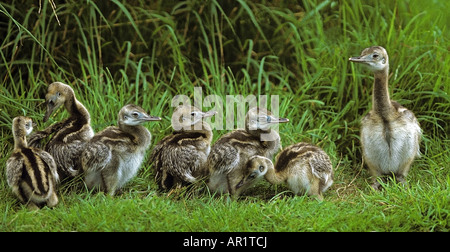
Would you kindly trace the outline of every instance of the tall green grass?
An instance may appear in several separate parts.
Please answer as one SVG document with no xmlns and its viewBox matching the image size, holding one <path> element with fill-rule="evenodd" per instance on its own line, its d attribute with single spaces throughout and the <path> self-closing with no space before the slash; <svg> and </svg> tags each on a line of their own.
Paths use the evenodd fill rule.
<svg viewBox="0 0 450 252">
<path fill-rule="evenodd" d="M 448 83 L 450 68 L 448 24 L 450 18 L 441 10 L 450 8 L 448 1 L 324 1 L 308 0 L 300 2 L 284 1 L 211 0 L 163 1 L 68 1 L 57 3 L 54 13 L 48 1 L 43 1 L 40 14 L 38 2 L 21 0 L 0 4 L 0 38 L 0 131 L 3 148 L 0 156 L 3 165 L 12 151 L 11 120 L 18 115 L 31 116 L 41 129 L 67 116 L 64 110 L 46 123 L 42 122 L 44 97 L 47 85 L 54 81 L 62 81 L 73 86 L 78 99 L 90 110 L 94 132 L 116 123 L 118 110 L 127 103 L 135 103 L 164 120 L 148 126 L 153 135 L 153 145 L 170 132 L 171 99 L 180 93 L 194 99 L 194 87 L 202 87 L 203 96 L 216 95 L 225 101 L 226 95 L 280 95 L 280 115 L 291 121 L 279 127 L 283 146 L 302 141 L 312 142 L 323 148 L 331 157 L 335 170 L 335 182 L 322 203 L 303 197 L 294 197 L 282 186 L 274 186 L 262 181 L 235 202 L 223 197 L 213 197 L 206 191 L 187 190 L 179 198 L 155 193 L 154 172 L 146 159 L 137 177 L 124 188 L 122 194 L 114 198 L 89 192 L 80 179 L 62 185 L 59 190 L 60 204 L 54 209 L 29 212 L 19 204 L 7 187 L 4 165 L 0 176 L 0 207 L 3 211 L 0 230 L 23 231 L 153 230 L 166 231 L 448 231 L 449 191 L 449 177 L 450 87 Z M 373 77 L 370 73 L 348 61 L 348 57 L 358 55 L 364 47 L 380 45 L 387 49 L 390 57 L 390 90 L 394 99 L 415 112 L 424 131 L 421 147 L 422 157 L 414 162 L 406 188 L 389 181 L 382 192 L 373 192 L 367 184 L 368 174 L 362 163 L 359 142 L 359 120 L 370 108 Z M 227 131 L 215 129 L 213 142 Z"/>
</svg>

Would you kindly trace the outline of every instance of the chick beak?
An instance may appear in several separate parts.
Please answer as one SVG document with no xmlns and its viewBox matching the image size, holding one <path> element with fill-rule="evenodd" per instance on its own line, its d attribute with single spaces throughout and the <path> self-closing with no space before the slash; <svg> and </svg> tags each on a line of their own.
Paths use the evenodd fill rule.
<svg viewBox="0 0 450 252">
<path fill-rule="evenodd" d="M 161 119 L 161 118 L 156 116 L 146 115 L 147 116 L 143 117 L 143 121 L 160 121 Z"/>
<path fill-rule="evenodd" d="M 56 107 L 54 102 L 53 99 L 50 99 L 47 103 L 46 113 L 45 114 L 43 120 L 43 122 L 46 122 L 54 111 L 55 111 L 57 107 Z"/>
<path fill-rule="evenodd" d="M 280 118 L 272 117 L 271 115 L 271 119 L 270 123 L 285 123 L 289 122 L 289 119 L 285 118 Z"/>
<path fill-rule="evenodd" d="M 206 112 L 202 113 L 202 117 L 204 118 L 211 117 L 217 114 L 217 111 L 214 111 L 213 110 Z"/>
<path fill-rule="evenodd" d="M 369 61 L 363 56 L 359 56 L 355 57 L 351 57 L 350 56 L 349 61 L 353 62 L 362 63 Z"/>
</svg>

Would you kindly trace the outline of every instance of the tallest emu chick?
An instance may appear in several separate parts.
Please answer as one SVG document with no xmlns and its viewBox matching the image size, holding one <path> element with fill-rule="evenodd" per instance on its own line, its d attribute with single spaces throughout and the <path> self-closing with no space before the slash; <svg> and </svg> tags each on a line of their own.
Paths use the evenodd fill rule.
<svg viewBox="0 0 450 252">
<path fill-rule="evenodd" d="M 51 135 L 50 139 L 44 149 L 52 155 L 56 163 L 60 180 L 69 177 L 76 177 L 81 169 L 81 163 L 79 158 L 86 144 L 94 135 L 93 131 L 90 124 L 90 114 L 83 104 L 77 100 L 74 90 L 70 86 L 60 82 L 53 82 L 48 87 L 47 94 L 45 95 L 46 105 L 46 112 L 42 121 L 46 122 L 52 114 L 58 110 L 63 105 L 70 115 L 69 117 L 59 122 L 55 123 L 43 130 L 36 132 L 30 136 L 29 145 L 33 147 L 40 147 L 41 140 Z"/>
<path fill-rule="evenodd" d="M 421 129 L 417 120 L 413 112 L 402 106 L 396 101 L 390 100 L 388 88 L 389 61 L 387 52 L 383 47 L 377 46 L 373 46 L 363 50 L 360 56 L 349 58 L 351 62 L 361 63 L 369 68 L 374 74 L 374 79 L 372 101 L 372 110 L 361 120 L 361 142 L 364 160 L 367 164 L 373 180 L 372 188 L 378 189 L 380 185 L 376 178 L 385 175 L 394 175 L 398 181 L 404 183 L 413 161 L 415 157 L 420 155 L 419 146 L 421 135 Z"/>
</svg>

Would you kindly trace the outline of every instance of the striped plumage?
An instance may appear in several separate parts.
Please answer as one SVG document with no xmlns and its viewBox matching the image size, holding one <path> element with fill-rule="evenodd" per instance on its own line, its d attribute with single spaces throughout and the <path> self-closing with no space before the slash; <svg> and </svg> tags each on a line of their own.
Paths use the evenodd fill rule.
<svg viewBox="0 0 450 252">
<path fill-rule="evenodd" d="M 236 185 L 230 184 L 230 180 L 235 180 L 234 175 L 242 173 L 238 170 L 244 169 L 246 164 L 251 157 L 257 155 L 272 159 L 274 155 L 281 147 L 280 137 L 278 133 L 270 128 L 273 124 L 288 122 L 288 119 L 275 117 L 271 112 L 265 109 L 256 107 L 250 109 L 246 116 L 245 129 L 238 129 L 224 135 L 218 139 L 212 147 L 208 157 L 207 164 L 210 174 L 208 185 L 210 190 L 222 193 L 234 193 Z"/>
<path fill-rule="evenodd" d="M 119 111 L 118 118 L 118 126 L 110 126 L 99 132 L 87 143 L 81 155 L 82 168 L 85 174 L 85 182 L 89 189 L 97 188 L 112 195 L 126 183 L 136 175 L 141 165 L 147 150 L 151 143 L 151 134 L 142 124 L 149 121 L 158 121 L 162 119 L 148 115 L 141 107 L 132 104 L 128 104 Z"/>
<path fill-rule="evenodd" d="M 215 115 L 215 111 L 202 112 L 201 110 L 193 106 L 182 105 L 177 107 L 174 111 L 172 118 L 172 123 L 173 133 L 163 138 L 154 148 L 151 155 L 150 160 L 156 172 L 155 179 L 158 185 L 161 190 L 168 190 L 181 187 L 197 181 L 198 179 L 207 175 L 207 170 L 204 165 L 208 156 L 213 135 L 210 125 L 203 119 Z"/>
<path fill-rule="evenodd" d="M 13 152 L 7 161 L 6 168 L 7 182 L 15 195 L 19 198 L 22 203 L 27 204 L 30 209 L 35 209 L 45 205 L 52 207 L 58 203 L 58 199 L 56 193 L 56 187 L 58 180 L 58 176 L 55 162 L 50 154 L 37 148 L 27 146 L 26 135 L 32 132 L 32 120 L 27 117 L 20 116 L 13 119 L 12 129 L 15 143 Z"/>
<path fill-rule="evenodd" d="M 387 52 L 382 46 L 373 46 L 363 50 L 360 56 L 351 58 L 349 60 L 357 63 L 361 63 L 369 68 L 374 74 L 374 79 L 372 101 L 372 110 L 361 120 L 361 138 L 362 152 L 364 160 L 367 165 L 372 176 L 372 188 L 379 189 L 380 184 L 376 178 L 388 175 L 394 175 L 397 180 L 402 183 L 406 181 L 406 177 L 415 158 L 421 155 L 419 147 L 422 131 L 418 122 L 413 112 L 402 106 L 397 102 L 390 99 L 388 88 L 389 68 L 389 61 Z"/>
<path fill-rule="evenodd" d="M 279 184 L 284 183 L 296 194 L 303 194 L 314 195 L 321 199 L 322 199 L 322 193 L 326 191 L 333 183 L 333 171 L 331 162 L 328 155 L 320 148 L 311 144 L 305 143 L 296 143 L 285 148 L 277 155 L 274 169 L 269 169 L 265 175 L 265 177 L 271 184 Z"/>
<path fill-rule="evenodd" d="M 30 146 L 39 146 L 42 139 L 53 134 L 44 149 L 51 154 L 55 160 L 60 178 L 73 177 L 80 173 L 81 168 L 80 157 L 85 145 L 92 137 L 94 133 L 90 125 L 90 116 L 87 110 L 76 98 L 73 89 L 69 86 L 60 82 L 55 82 L 49 85 L 45 100 L 46 98 L 47 109 L 43 121 L 47 121 L 51 114 L 63 105 L 70 115 L 69 117 L 60 122 L 55 123 L 44 130 L 36 132 L 29 139 Z"/>
</svg>

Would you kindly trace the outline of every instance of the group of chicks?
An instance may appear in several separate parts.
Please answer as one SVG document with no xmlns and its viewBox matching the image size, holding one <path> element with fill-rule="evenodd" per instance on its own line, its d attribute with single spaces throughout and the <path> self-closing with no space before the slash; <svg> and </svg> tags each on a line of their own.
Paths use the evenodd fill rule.
<svg viewBox="0 0 450 252">
<path fill-rule="evenodd" d="M 159 141 L 151 152 L 149 160 L 154 168 L 156 182 L 162 191 L 177 189 L 201 180 L 206 181 L 208 188 L 213 192 L 239 195 L 262 177 L 273 184 L 285 184 L 295 193 L 312 195 L 322 199 L 322 195 L 333 183 L 333 168 L 329 157 L 320 147 L 307 143 L 297 143 L 282 149 L 279 134 L 270 127 L 275 124 L 289 122 L 287 118 L 280 118 L 263 108 L 250 108 L 245 119 L 245 129 L 237 129 L 223 135 L 211 146 L 213 135 L 211 127 L 204 119 L 216 115 L 215 111 L 204 112 L 195 107 L 183 105 L 175 108 L 172 118 L 173 132 Z M 60 82 L 55 82 L 49 85 L 45 99 L 47 108 L 43 119 L 44 123 L 59 107 L 64 106 L 71 116 L 31 135 L 33 123 L 29 117 L 19 116 L 13 119 L 14 149 L 6 165 L 7 181 L 13 192 L 23 203 L 34 209 L 45 205 L 52 207 L 59 203 L 55 188 L 61 179 L 82 174 L 88 189 L 96 188 L 112 195 L 136 175 L 151 143 L 151 133 L 141 124 L 151 121 L 158 121 L 162 118 L 149 115 L 141 107 L 131 104 L 126 105 L 118 112 L 118 126 L 110 126 L 95 134 L 90 125 L 89 111 L 76 99 L 73 88 Z M 361 134 L 363 155 L 373 176 L 373 187 L 379 187 L 377 177 L 393 174 L 403 181 L 418 150 L 418 141 L 421 131 L 412 112 L 385 97 L 387 90 L 387 54 L 383 47 L 371 47 L 363 51 L 361 56 L 349 60 L 370 65 L 375 74 L 373 109 L 363 120 Z M 47 143 L 42 147 L 43 140 L 49 137 Z M 275 164 L 271 161 L 276 153 Z"/>
</svg>

